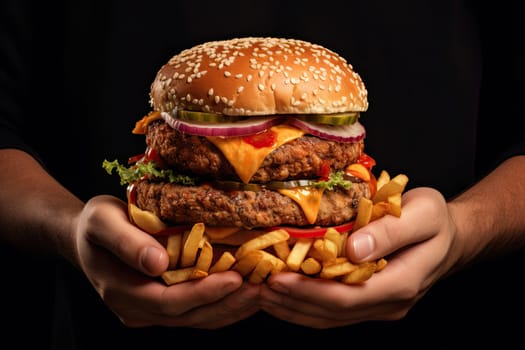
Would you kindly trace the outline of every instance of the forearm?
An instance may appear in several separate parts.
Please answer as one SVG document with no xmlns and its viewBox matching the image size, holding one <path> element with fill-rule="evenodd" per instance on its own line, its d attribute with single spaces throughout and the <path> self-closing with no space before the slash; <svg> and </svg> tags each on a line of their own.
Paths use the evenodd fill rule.
<svg viewBox="0 0 525 350">
<path fill-rule="evenodd" d="M 459 268 L 478 259 L 492 257 L 518 250 L 525 247 L 525 156 L 517 156 L 507 160 L 478 183 L 454 199 L 449 204 L 450 212 L 457 228 L 457 245 L 459 260 L 457 266 Z"/>
<path fill-rule="evenodd" d="M 72 261 L 76 260 L 74 251 L 74 233 L 75 221 L 83 206 L 82 202 L 62 186 L 45 171 L 37 161 L 27 154 L 18 150 L 5 149 L 0 151 L 0 180 L 2 187 L 0 194 L 0 214 L 1 240 L 22 250 L 40 253 L 44 255 L 53 255 L 60 254 Z"/>
</svg>

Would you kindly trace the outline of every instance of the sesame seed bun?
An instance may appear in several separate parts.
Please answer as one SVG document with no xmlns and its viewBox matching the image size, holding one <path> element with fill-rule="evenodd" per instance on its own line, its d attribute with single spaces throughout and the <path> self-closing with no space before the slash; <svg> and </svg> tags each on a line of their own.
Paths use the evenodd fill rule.
<svg viewBox="0 0 525 350">
<path fill-rule="evenodd" d="M 249 37 L 228 40 L 209 42 L 185 50 L 174 56 L 159 70 L 151 86 L 150 103 L 155 111 L 171 112 L 175 109 L 193 110 L 234 116 L 245 115 L 302 114 L 354 112 L 366 111 L 368 107 L 367 91 L 360 77 L 346 60 L 328 49 L 302 40 L 264 37 Z"/>
</svg>

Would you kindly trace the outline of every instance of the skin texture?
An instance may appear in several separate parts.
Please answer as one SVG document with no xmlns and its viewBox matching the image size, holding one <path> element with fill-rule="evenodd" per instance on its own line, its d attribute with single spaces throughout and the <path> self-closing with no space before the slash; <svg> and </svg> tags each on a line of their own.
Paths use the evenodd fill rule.
<svg viewBox="0 0 525 350">
<path fill-rule="evenodd" d="M 403 213 L 400 219 L 386 216 L 355 232 L 347 241 L 347 255 L 357 262 L 389 256 L 386 268 L 362 285 L 348 285 L 326 280 L 314 280 L 295 273 L 281 273 L 271 277 L 266 284 L 256 285 L 244 283 L 238 274 L 231 271 L 212 275 L 196 281 L 167 286 L 152 276 L 159 276 L 168 266 L 167 252 L 155 239 L 128 222 L 126 203 L 109 195 L 97 196 L 84 203 L 70 193 L 47 173 L 30 155 L 18 150 L 0 150 L 0 182 L 4 185 L 0 194 L 0 224 L 3 228 L 1 239 L 19 249 L 40 255 L 63 257 L 83 272 L 107 306 L 129 327 L 139 327 L 151 325 L 184 326 L 212 329 L 219 328 L 246 318 L 261 309 L 276 317 L 296 324 L 319 328 L 327 328 L 358 323 L 369 320 L 400 320 L 438 280 L 488 256 L 507 254 L 524 246 L 525 219 L 522 214 L 525 210 L 525 156 L 513 157 L 504 162 L 484 179 L 448 203 L 439 192 L 431 188 L 414 188 L 403 195 Z M 363 237 L 365 244 L 356 242 Z M 369 252 L 362 251 L 368 246 Z"/>
</svg>

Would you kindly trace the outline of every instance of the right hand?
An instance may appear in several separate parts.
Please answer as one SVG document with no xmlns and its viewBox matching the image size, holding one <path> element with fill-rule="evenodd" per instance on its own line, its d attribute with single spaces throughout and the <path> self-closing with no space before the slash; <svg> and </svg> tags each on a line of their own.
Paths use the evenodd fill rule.
<svg viewBox="0 0 525 350">
<path fill-rule="evenodd" d="M 75 234 L 77 260 L 80 267 L 107 306 L 113 311 L 124 324 L 130 327 L 139 327 L 155 325 L 166 326 L 180 326 L 209 329 L 215 329 L 237 322 L 254 314 L 258 309 L 259 286 L 243 282 L 242 277 L 238 273 L 231 271 L 213 274 L 206 278 L 184 283 L 167 286 L 158 276 L 168 268 L 168 256 L 166 250 L 155 238 L 134 226 L 128 220 L 126 203 L 115 197 L 101 194 L 89 200 L 77 219 Z"/>
</svg>

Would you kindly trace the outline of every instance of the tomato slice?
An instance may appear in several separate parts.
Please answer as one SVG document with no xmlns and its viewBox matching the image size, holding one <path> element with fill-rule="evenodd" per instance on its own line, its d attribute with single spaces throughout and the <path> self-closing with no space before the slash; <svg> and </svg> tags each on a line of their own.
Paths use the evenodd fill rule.
<svg viewBox="0 0 525 350">
<path fill-rule="evenodd" d="M 317 226 L 315 227 L 305 228 L 290 226 L 279 226 L 275 227 L 272 227 L 271 230 L 279 229 L 283 229 L 287 231 L 291 237 L 296 238 L 316 238 L 323 237 L 329 227 L 323 227 Z M 354 221 L 352 221 L 347 223 L 336 226 L 331 226 L 340 233 L 343 233 L 349 231 L 353 228 Z"/>
</svg>

